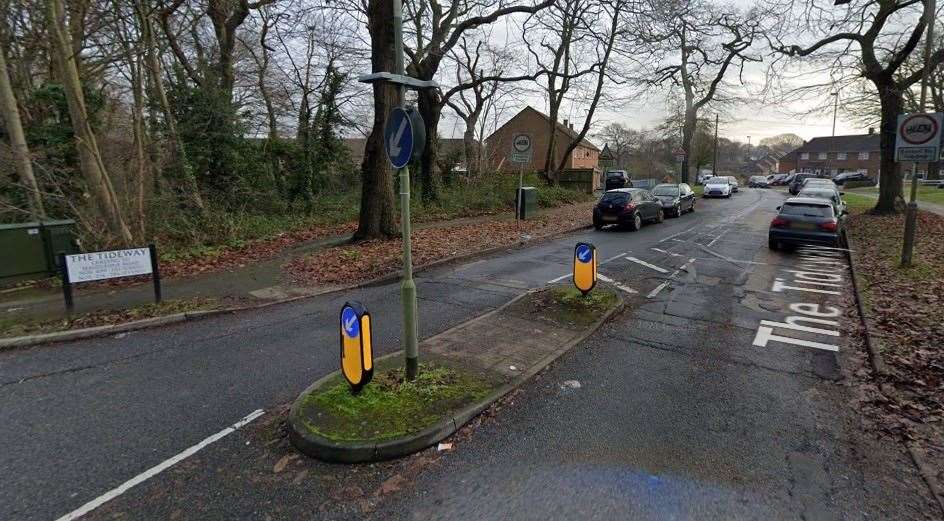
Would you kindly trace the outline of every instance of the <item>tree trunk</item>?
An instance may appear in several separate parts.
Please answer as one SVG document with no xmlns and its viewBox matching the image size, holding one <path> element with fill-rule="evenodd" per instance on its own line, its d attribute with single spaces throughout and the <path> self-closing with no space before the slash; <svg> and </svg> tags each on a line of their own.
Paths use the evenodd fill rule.
<svg viewBox="0 0 944 521">
<path fill-rule="evenodd" d="M 141 37 L 145 46 L 145 59 L 147 64 L 149 84 L 151 91 L 158 101 L 168 135 L 173 163 L 183 181 L 184 188 L 192 203 L 201 213 L 205 212 L 206 207 L 191 166 L 187 152 L 177 130 L 176 119 L 172 111 L 168 97 L 164 88 L 161 72 L 161 64 L 158 58 L 152 23 L 150 17 L 150 2 L 137 1 L 135 6 L 141 32 Z M 158 186 L 158 173 L 155 169 L 155 186 Z"/>
<path fill-rule="evenodd" d="M 421 156 L 421 165 L 419 179 L 421 186 L 421 197 L 424 202 L 431 202 L 439 199 L 439 188 L 437 174 L 437 161 L 439 149 L 438 124 L 441 116 L 442 106 L 437 90 L 432 89 L 426 89 L 418 92 L 418 109 L 423 119 L 426 132 L 426 138 L 425 147 Z"/>
<path fill-rule="evenodd" d="M 123 218 L 109 177 L 103 163 L 95 134 L 88 120 L 83 90 L 76 66 L 69 35 L 64 26 L 64 14 L 61 0 L 45 0 L 45 6 L 49 35 L 52 42 L 52 51 L 63 85 L 77 144 L 77 149 L 80 160 L 80 167 L 86 182 L 93 195 L 94 200 L 112 235 L 128 246 L 133 240 L 132 235 Z"/>
<path fill-rule="evenodd" d="M 26 188 L 31 217 L 34 220 L 40 220 L 46 217 L 41 194 L 33 172 L 30 154 L 20 119 L 17 103 L 10 80 L 3 50 L 0 48 L 0 115 L 3 119 L 9 136 L 17 175 Z"/>
<path fill-rule="evenodd" d="M 398 235 L 394 217 L 395 208 L 392 178 L 385 154 L 383 143 L 384 128 L 386 116 L 391 107 L 396 106 L 397 96 L 393 86 L 378 82 L 373 84 L 374 110 L 374 118 L 372 130 L 367 140 L 361 171 L 362 186 L 358 228 L 354 235 L 354 240 L 363 240 L 379 238 L 386 238 Z M 371 59 L 373 72 L 392 71 L 394 66 L 393 41 L 394 35 L 390 21 L 393 17 L 392 4 L 389 0 L 368 0 L 367 10 L 368 22 L 368 30 L 371 37 Z"/>
<path fill-rule="evenodd" d="M 475 134 L 478 115 L 470 115 L 465 122 L 466 128 L 463 137 L 463 144 L 467 170 L 468 174 L 471 178 L 477 177 L 479 173 L 480 154 L 480 149 L 475 142 Z"/>
<path fill-rule="evenodd" d="M 904 208 L 904 200 L 902 192 L 902 177 L 895 159 L 895 147 L 897 119 L 903 105 L 901 92 L 896 89 L 890 78 L 887 82 L 873 80 L 880 94 L 881 107 L 880 140 L 881 153 L 880 172 L 880 186 L 878 202 L 871 212 L 875 214 L 890 214 L 902 212 Z"/>
</svg>

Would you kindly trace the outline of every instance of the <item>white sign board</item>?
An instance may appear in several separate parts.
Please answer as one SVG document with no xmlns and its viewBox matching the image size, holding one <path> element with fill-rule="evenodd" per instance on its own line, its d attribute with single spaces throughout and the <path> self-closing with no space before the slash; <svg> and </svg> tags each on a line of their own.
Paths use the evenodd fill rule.
<svg viewBox="0 0 944 521">
<path fill-rule="evenodd" d="M 937 161 L 940 157 L 942 121 L 942 113 L 915 113 L 899 115 L 896 140 L 896 161 L 911 161 L 920 162 Z"/>
<path fill-rule="evenodd" d="M 511 161 L 514 163 L 521 163 L 526 164 L 531 162 L 533 147 L 532 140 L 529 134 L 517 134 L 513 136 L 512 145 Z"/>
<path fill-rule="evenodd" d="M 75 283 L 122 277 L 151 274 L 152 270 L 151 253 L 149 248 L 140 248 L 84 253 L 65 256 L 66 265 L 70 283 Z"/>
</svg>

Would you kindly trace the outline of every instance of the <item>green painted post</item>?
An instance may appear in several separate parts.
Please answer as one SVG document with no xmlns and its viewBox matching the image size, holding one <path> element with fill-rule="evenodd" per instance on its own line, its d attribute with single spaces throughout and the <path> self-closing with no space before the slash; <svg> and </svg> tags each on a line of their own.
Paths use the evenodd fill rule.
<svg viewBox="0 0 944 521">
<path fill-rule="evenodd" d="M 403 272 L 401 284 L 401 297 L 403 309 L 404 331 L 404 345 L 406 368 L 406 380 L 414 380 L 418 372 L 418 355 L 416 289 L 412 271 L 411 229 L 410 204 L 410 172 L 408 166 L 400 170 L 401 233 L 403 242 Z M 405 73 L 403 53 L 402 20 L 402 0 L 393 0 L 393 9 L 395 65 L 394 73 L 401 75 Z M 404 97 L 404 86 L 398 86 L 398 101 L 402 105 Z"/>
</svg>

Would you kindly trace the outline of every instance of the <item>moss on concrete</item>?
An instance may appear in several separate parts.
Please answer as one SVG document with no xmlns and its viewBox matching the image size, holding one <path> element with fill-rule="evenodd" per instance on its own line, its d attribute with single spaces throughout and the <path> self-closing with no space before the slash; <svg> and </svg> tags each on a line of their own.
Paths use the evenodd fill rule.
<svg viewBox="0 0 944 521">
<path fill-rule="evenodd" d="M 339 375 L 302 398 L 299 415 L 306 427 L 313 433 L 333 441 L 364 442 L 379 442 L 398 438 L 431 426 L 485 397 L 493 388 L 493 384 L 483 376 L 440 365 L 421 364 L 419 376 L 412 383 L 405 380 L 400 358 L 386 360 L 378 366 L 372 381 L 362 389 L 358 395 L 352 395 L 346 381 Z"/>
<path fill-rule="evenodd" d="M 597 285 L 589 294 L 585 295 L 571 285 L 562 285 L 553 287 L 545 291 L 537 292 L 517 302 L 508 310 L 520 318 L 544 320 L 563 327 L 580 328 L 590 326 L 598 320 L 609 310 L 618 305 L 619 299 L 616 293 L 608 287 Z"/>
</svg>

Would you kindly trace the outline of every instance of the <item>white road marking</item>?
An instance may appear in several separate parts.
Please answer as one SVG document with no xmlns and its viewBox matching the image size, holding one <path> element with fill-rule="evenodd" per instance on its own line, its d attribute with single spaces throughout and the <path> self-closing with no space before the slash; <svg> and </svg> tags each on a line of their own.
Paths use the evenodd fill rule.
<svg viewBox="0 0 944 521">
<path fill-rule="evenodd" d="M 700 225 L 695 225 L 675 234 L 669 236 L 659 241 L 659 243 L 661 243 L 674 239 L 674 238 L 686 233 L 698 227 Z"/>
<path fill-rule="evenodd" d="M 680 254 L 671 252 L 661 249 L 652 247 L 651 250 L 655 251 L 672 256 L 678 257 L 683 256 Z"/>
<path fill-rule="evenodd" d="M 77 519 L 101 506 L 111 500 L 116 498 L 130 489 L 191 456 L 204 448 L 243 427 L 265 413 L 261 408 L 249 414 L 239 421 L 193 446 L 136 476 L 79 508 L 57 519 L 56 521 L 71 521 Z"/>
<path fill-rule="evenodd" d="M 691 257 L 688 261 L 670 275 L 668 276 L 666 281 L 661 284 L 651 291 L 647 296 L 647 298 L 653 298 L 659 294 L 663 289 L 668 286 L 672 279 L 680 272 L 684 270 L 687 271 L 687 267 L 697 259 Z"/>
<path fill-rule="evenodd" d="M 609 258 L 599 263 L 599 265 L 603 265 L 627 255 L 627 252 L 624 252 Z"/>
<path fill-rule="evenodd" d="M 607 282 L 612 284 L 619 289 L 631 294 L 637 294 L 638 292 L 632 288 L 610 278 L 602 274 L 597 273 L 597 278 L 602 281 Z"/>
<path fill-rule="evenodd" d="M 709 242 L 707 246 L 710 247 L 714 245 L 718 240 L 726 234 L 728 230 L 725 230 L 716 236 L 713 240 Z"/>
<path fill-rule="evenodd" d="M 668 270 L 631 256 L 625 256 L 626 259 L 639 264 L 647 267 L 661 273 L 668 273 Z"/>
<path fill-rule="evenodd" d="M 571 277 L 572 273 L 568 273 L 566 274 L 551 280 L 547 282 L 547 284 L 551 284 L 560 281 L 569 277 Z"/>
</svg>

